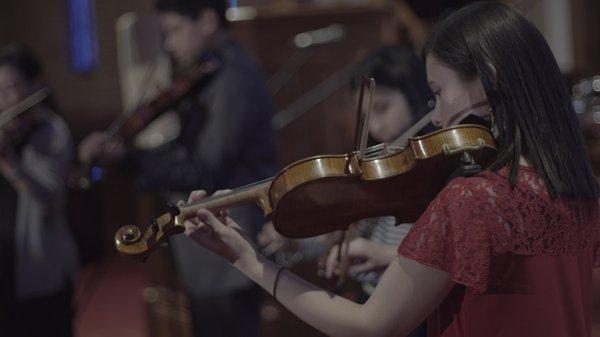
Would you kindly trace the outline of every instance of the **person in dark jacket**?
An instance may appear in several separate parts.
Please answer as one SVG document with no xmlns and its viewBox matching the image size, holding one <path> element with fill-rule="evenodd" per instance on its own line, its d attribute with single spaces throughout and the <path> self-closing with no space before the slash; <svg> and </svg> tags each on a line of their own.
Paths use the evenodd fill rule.
<svg viewBox="0 0 600 337">
<path fill-rule="evenodd" d="M 171 56 L 176 69 L 182 73 L 207 59 L 217 59 L 220 66 L 207 85 L 191 92 L 177 108 L 182 127 L 180 135 L 173 141 L 153 150 L 126 150 L 120 144 L 104 144 L 104 134 L 99 132 L 89 135 L 80 145 L 80 159 L 85 162 L 98 157 L 112 157 L 111 159 L 124 159 L 133 165 L 136 176 L 142 186 L 167 190 L 172 201 L 180 199 L 191 190 L 200 188 L 212 191 L 219 189 L 239 187 L 271 176 L 276 172 L 277 160 L 274 132 L 269 124 L 273 108 L 261 71 L 230 33 L 225 15 L 226 1 L 194 0 L 158 0 L 156 6 L 162 31 L 165 37 L 165 48 Z M 255 336 L 258 332 L 258 314 L 260 293 L 244 275 L 182 235 L 171 238 L 170 245 L 190 298 L 195 334 L 199 336 Z M 245 229 L 253 239 L 259 228 L 265 221 L 261 212 L 255 205 L 233 209 L 231 214 L 247 225 Z M 236 317 L 236 324 L 230 324 L 231 317 Z"/>
</svg>

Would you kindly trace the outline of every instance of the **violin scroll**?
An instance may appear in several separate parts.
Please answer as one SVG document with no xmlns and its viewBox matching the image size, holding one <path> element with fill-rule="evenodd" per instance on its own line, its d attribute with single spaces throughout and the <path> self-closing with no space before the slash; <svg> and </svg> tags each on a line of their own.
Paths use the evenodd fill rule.
<svg viewBox="0 0 600 337">
<path fill-rule="evenodd" d="M 181 218 L 179 208 L 171 204 L 169 212 L 164 214 L 159 217 L 152 220 L 152 224 L 144 230 L 137 226 L 131 225 L 127 225 L 120 228 L 115 234 L 115 244 L 117 251 L 123 255 L 139 259 L 145 261 L 153 251 L 157 248 L 171 236 L 177 234 L 184 232 L 185 228 L 183 224 L 185 219 Z"/>
</svg>

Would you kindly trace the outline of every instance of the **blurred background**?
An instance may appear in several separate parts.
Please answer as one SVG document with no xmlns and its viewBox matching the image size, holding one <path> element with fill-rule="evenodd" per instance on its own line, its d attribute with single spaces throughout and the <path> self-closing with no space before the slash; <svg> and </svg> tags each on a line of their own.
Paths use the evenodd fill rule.
<svg viewBox="0 0 600 337">
<path fill-rule="evenodd" d="M 264 70 L 278 111 L 272 123 L 276 127 L 281 167 L 299 159 L 318 154 L 347 152 L 353 149 L 355 115 L 348 87 L 354 63 L 377 45 L 409 41 L 417 52 L 431 29 L 444 13 L 470 2 L 458 0 L 240 0 L 232 1 L 227 16 L 234 34 Z M 91 131 L 104 129 L 119 115 L 137 102 L 140 73 L 149 59 L 155 59 L 160 52 L 160 38 L 153 13 L 154 0 L 1 0 L 0 5 L 0 44 L 18 41 L 27 43 L 41 59 L 47 81 L 77 143 Z M 82 337 L 192 336 L 187 300 L 167 249 L 162 250 L 144 263 L 118 256 L 112 243 L 115 230 L 125 224 L 143 224 L 163 211 L 159 191 L 139 190 L 123 175 L 112 171 L 110 178 L 85 189 L 72 186 L 69 193 L 69 225 L 80 249 L 83 268 L 76 285 L 75 336 Z M 596 0 L 506 0 L 535 22 L 548 40 L 570 88 L 585 81 L 593 84 L 593 76 L 600 75 L 600 2 Z M 296 319 L 266 295 L 260 310 L 262 336 L 320 336 L 316 331 Z M 315 263 L 300 257 L 291 266 L 295 272 L 316 282 L 323 282 L 316 275 Z M 325 28 L 325 40 L 320 42 L 302 40 L 302 33 Z M 600 325 L 600 313 L 595 311 L 595 323 Z M 595 325 L 595 336 L 600 336 L 600 328 Z M 589 139 L 590 146 L 597 146 L 597 141 Z M 600 78 L 596 86 L 600 92 Z"/>
</svg>

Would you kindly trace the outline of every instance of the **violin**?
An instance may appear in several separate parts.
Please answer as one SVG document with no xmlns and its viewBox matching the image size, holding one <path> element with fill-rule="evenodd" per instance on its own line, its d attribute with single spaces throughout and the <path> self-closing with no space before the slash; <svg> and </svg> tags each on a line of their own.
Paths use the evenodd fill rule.
<svg viewBox="0 0 600 337">
<path fill-rule="evenodd" d="M 148 103 L 138 106 L 134 109 L 120 115 L 107 129 L 105 133 L 105 142 L 109 143 L 114 139 L 120 138 L 127 146 L 131 146 L 135 136 L 141 132 L 147 125 L 156 119 L 165 112 L 182 101 L 192 90 L 197 90 L 207 85 L 220 68 L 220 61 L 215 58 L 211 58 L 198 64 L 183 76 L 174 79 L 169 89 L 162 92 Z M 76 185 L 84 188 L 89 186 L 91 182 L 99 180 L 96 174 L 92 174 L 98 166 L 91 163 L 87 165 L 71 179 L 71 185 Z"/>
<path fill-rule="evenodd" d="M 22 117 L 26 112 L 30 111 L 33 107 L 47 99 L 50 95 L 50 90 L 46 87 L 42 87 L 17 103 L 1 112 L 0 113 L 0 131 L 6 139 L 4 140 L 16 145 L 20 144 L 26 137 L 40 122 L 35 117 L 31 119 L 23 120 L 15 127 L 10 130 L 6 130 L 10 123 L 15 120 Z"/>
<path fill-rule="evenodd" d="M 197 65 L 183 77 L 174 79 L 172 84 L 168 90 L 164 91 L 148 103 L 139 106 L 133 110 L 122 115 L 110 125 L 107 131 L 108 140 L 112 139 L 118 136 L 126 143 L 131 142 L 136 135 L 146 126 L 166 111 L 180 102 L 193 90 L 206 86 L 220 67 L 220 62 L 215 59 L 210 59 Z"/>
<path fill-rule="evenodd" d="M 167 212 L 153 220 L 151 225 L 144 229 L 131 225 L 124 226 L 115 233 L 115 244 L 118 251 L 124 255 L 144 260 L 169 237 L 184 231 L 184 221 L 195 216 L 198 209 L 206 208 L 212 211 L 218 211 L 246 204 L 257 204 L 273 223 L 276 230 L 284 236 L 292 238 L 304 238 L 344 229 L 358 220 L 371 217 L 388 215 L 395 216 L 399 222 L 414 222 L 442 188 L 448 177 L 465 159 L 485 165 L 490 164 L 497 150 L 492 133 L 482 125 L 464 124 L 436 131 L 419 137 L 410 137 L 404 146 L 382 144 L 346 154 L 315 156 L 298 161 L 284 168 L 275 177 L 242 187 L 220 195 L 216 195 L 179 207 L 169 204 Z"/>
<path fill-rule="evenodd" d="M 16 173 L 18 169 L 17 161 L 16 157 L 18 150 L 25 142 L 35 129 L 40 126 L 43 120 L 43 110 L 33 111 L 37 104 L 44 102 L 50 95 L 50 90 L 46 87 L 42 87 L 4 111 L 0 112 L 0 170 L 5 179 L 11 182 L 17 190 L 28 188 L 22 180 L 18 179 Z"/>
</svg>

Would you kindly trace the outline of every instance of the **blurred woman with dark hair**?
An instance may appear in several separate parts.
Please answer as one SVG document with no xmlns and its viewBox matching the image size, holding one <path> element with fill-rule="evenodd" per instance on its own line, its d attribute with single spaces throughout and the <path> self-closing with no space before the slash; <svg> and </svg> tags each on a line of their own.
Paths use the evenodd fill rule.
<svg viewBox="0 0 600 337">
<path fill-rule="evenodd" d="M 369 133 L 371 145 L 387 142 L 391 142 L 401 135 L 413 122 L 430 109 L 429 103 L 433 96 L 427 85 L 424 63 L 408 45 L 397 44 L 380 46 L 369 54 L 359 65 L 356 75 L 351 83 L 351 90 L 354 96 L 358 94 L 358 90 L 362 76 L 375 78 L 377 86 L 373 99 L 372 116 Z"/>
<path fill-rule="evenodd" d="M 280 302 L 305 321 L 329 335 L 338 336 L 375 336 L 404 335 L 429 315 L 429 336 L 526 336 L 530 337 L 591 336 L 592 268 L 599 263 L 600 231 L 597 181 L 593 177 L 575 114 L 556 62 L 545 40 L 533 24 L 512 8 L 497 2 L 478 2 L 465 7 L 444 19 L 433 32 L 424 50 L 428 83 L 436 98 L 434 123 L 444 127 L 455 125 L 467 114 L 488 118 L 492 123 L 499 151 L 497 158 L 488 170 L 474 176 L 451 180 L 421 216 L 398 248 L 398 255 L 390 264 L 368 301 L 360 305 L 329 293 L 302 280 L 262 257 L 240 232 L 240 227 L 229 218 L 218 219 L 207 210 L 199 210 L 194 221 L 186 222 L 187 235 L 223 257 L 276 297 Z M 204 192 L 191 193 L 190 200 L 202 199 Z"/>
<path fill-rule="evenodd" d="M 66 197 L 66 179 L 73 156 L 73 146 L 70 133 L 64 120 L 54 112 L 53 105 L 47 99 L 0 126 L 0 258 L 0 335 L 32 337 L 39 336 L 72 336 L 72 293 L 78 261 L 75 243 L 66 225 L 65 205 Z M 0 113 L 13 106 L 44 86 L 39 61 L 28 48 L 20 44 L 12 44 L 0 49 Z"/>
</svg>

